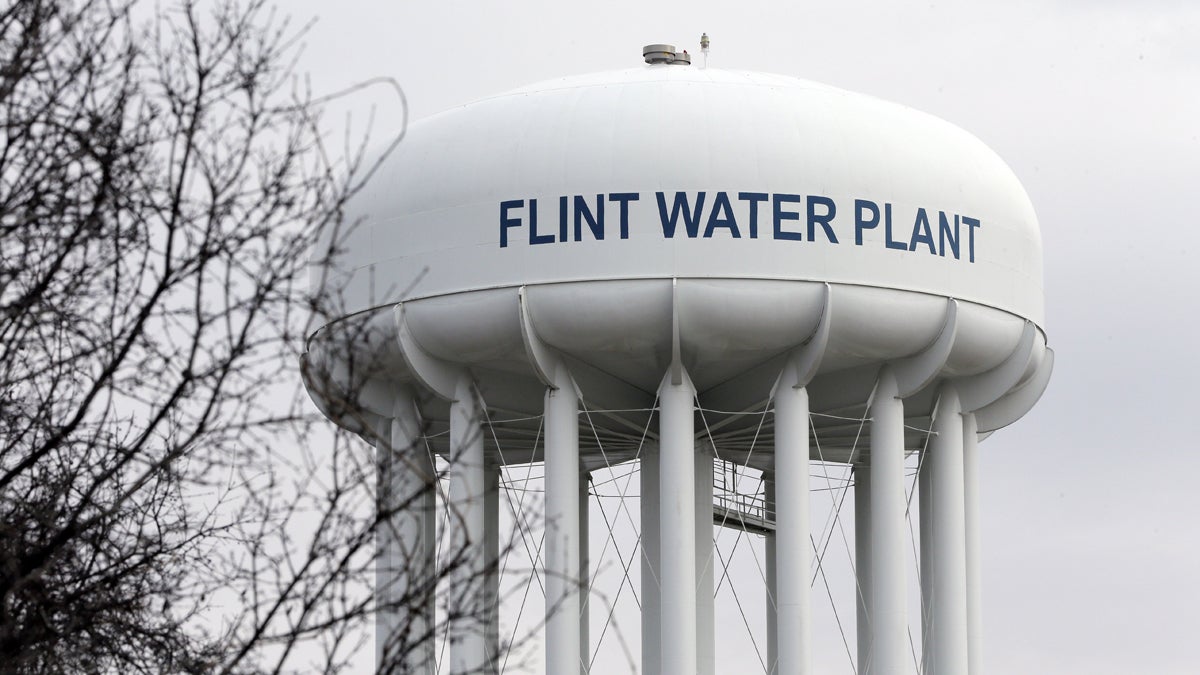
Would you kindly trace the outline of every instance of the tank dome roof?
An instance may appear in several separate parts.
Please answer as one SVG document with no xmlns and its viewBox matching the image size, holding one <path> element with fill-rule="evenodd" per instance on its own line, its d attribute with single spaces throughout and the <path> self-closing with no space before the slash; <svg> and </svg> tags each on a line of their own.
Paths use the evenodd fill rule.
<svg viewBox="0 0 1200 675">
<path fill-rule="evenodd" d="M 348 313 L 405 300 L 483 289 L 573 281 L 651 278 L 742 278 L 813 281 L 898 289 L 961 299 L 1000 309 L 1043 324 L 1041 242 L 1036 217 L 1024 190 L 1005 163 L 975 137 L 950 123 L 901 105 L 788 76 L 673 65 L 650 66 L 549 80 L 461 106 L 416 123 L 350 210 L 359 223 L 342 244 L 336 277 Z"/>
</svg>

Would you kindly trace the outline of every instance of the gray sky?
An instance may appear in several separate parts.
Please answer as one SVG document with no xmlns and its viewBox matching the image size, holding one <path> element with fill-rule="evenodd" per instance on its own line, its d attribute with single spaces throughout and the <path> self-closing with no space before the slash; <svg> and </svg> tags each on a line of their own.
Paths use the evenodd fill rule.
<svg viewBox="0 0 1200 675">
<path fill-rule="evenodd" d="M 830 7 L 754 2 L 596 3 L 586 7 L 564 2 L 424 3 L 301 0 L 284 5 L 297 21 L 317 15 L 300 65 L 319 95 L 374 76 L 392 76 L 404 87 L 414 118 L 545 78 L 637 65 L 643 43 L 668 42 L 696 53 L 702 30 L 713 38 L 709 66 L 776 72 L 811 79 L 903 103 L 952 121 L 980 137 L 1011 165 L 1033 199 L 1044 232 L 1048 338 L 1058 357 L 1048 393 L 1028 416 L 984 443 L 985 654 L 990 673 L 1195 673 L 1194 644 L 1200 632 L 1200 491 L 1200 443 L 1190 436 L 1199 405 L 1200 358 L 1197 353 L 1200 234 L 1200 86 L 1200 4 L 1180 2 L 995 2 L 986 8 L 933 2 L 846 2 Z M 383 94 L 359 96 L 352 102 L 358 127 L 374 102 L 379 136 L 394 127 L 399 106 Z"/>
</svg>

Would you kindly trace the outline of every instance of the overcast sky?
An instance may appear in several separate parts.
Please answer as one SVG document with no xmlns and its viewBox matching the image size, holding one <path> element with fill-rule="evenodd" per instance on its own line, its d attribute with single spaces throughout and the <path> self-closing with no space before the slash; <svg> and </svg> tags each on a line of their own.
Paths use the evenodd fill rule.
<svg viewBox="0 0 1200 675">
<path fill-rule="evenodd" d="M 637 66 L 643 44 L 667 41 L 696 54 L 701 31 L 713 38 L 709 66 L 783 73 L 893 100 L 942 117 L 974 133 L 1008 161 L 1032 198 L 1044 232 L 1048 340 L 1058 355 L 1047 394 L 1028 416 L 983 443 L 986 661 L 990 673 L 1200 673 L 1195 645 L 1200 633 L 1200 464 L 1200 360 L 1197 356 L 1200 260 L 1200 2 L 995 2 L 987 9 L 938 2 L 836 3 L 836 8 L 754 2 L 596 3 L 586 6 L 563 2 L 431 3 L 302 0 L 283 6 L 298 21 L 317 15 L 300 66 L 320 94 L 375 76 L 393 76 L 405 90 L 414 118 L 545 78 Z M 354 120 L 361 125 L 372 102 L 377 106 L 377 136 L 397 127 L 399 107 L 381 94 L 356 98 Z"/>
</svg>

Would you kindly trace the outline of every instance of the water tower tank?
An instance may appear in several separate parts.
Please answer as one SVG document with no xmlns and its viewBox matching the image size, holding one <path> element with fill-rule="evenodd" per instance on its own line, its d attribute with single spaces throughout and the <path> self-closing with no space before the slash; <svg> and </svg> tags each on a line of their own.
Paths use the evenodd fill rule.
<svg viewBox="0 0 1200 675">
<path fill-rule="evenodd" d="M 588 635 L 580 620 L 580 575 L 586 576 L 586 476 L 593 469 L 636 460 L 642 466 L 642 669 L 648 673 L 712 672 L 711 572 L 696 563 L 711 555 L 712 454 L 764 472 L 773 495 L 763 520 L 775 569 L 767 583 L 776 608 L 768 641 L 776 673 L 808 672 L 811 659 L 809 461 L 817 458 L 854 465 L 860 672 L 899 673 L 911 662 L 907 621 L 904 458 L 921 457 L 921 558 L 926 670 L 943 674 L 979 672 L 979 590 L 976 516 L 977 442 L 1027 412 L 1045 388 L 1053 363 L 1044 332 L 1041 240 L 1031 202 L 1008 166 L 974 136 L 945 121 L 903 106 L 793 77 L 698 67 L 672 58 L 669 45 L 652 45 L 638 68 L 550 80 L 474 102 L 417 122 L 350 209 L 351 223 L 328 239 L 337 250 L 331 264 L 313 270 L 335 315 L 309 338 L 305 383 L 326 416 L 393 449 L 386 480 L 394 494 L 413 494 L 432 512 L 434 459 L 412 449 L 430 447 L 447 462 L 450 502 L 460 515 L 441 536 L 458 537 L 479 572 L 495 557 L 495 474 L 501 464 L 545 462 L 546 672 L 583 672 Z M 488 663 L 498 651 L 494 627 L 450 626 L 449 672 L 463 672 Z M 432 519 L 412 508 L 395 516 L 386 549 L 425 552 L 404 561 L 434 569 Z M 397 623 L 435 620 L 426 605 L 381 616 L 380 642 Z M 412 587 L 411 572 L 381 572 L 381 599 Z M 432 673 L 433 647 L 404 656 Z M 474 594 L 482 607 L 495 598 L 487 582 Z"/>
</svg>

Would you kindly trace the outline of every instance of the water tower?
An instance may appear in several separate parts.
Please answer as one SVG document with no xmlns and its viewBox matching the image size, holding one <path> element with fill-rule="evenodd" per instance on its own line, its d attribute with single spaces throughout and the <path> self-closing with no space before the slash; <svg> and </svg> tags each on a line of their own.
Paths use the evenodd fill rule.
<svg viewBox="0 0 1200 675">
<path fill-rule="evenodd" d="M 731 514 L 738 526 L 759 528 L 767 539 L 771 673 L 811 673 L 809 465 L 819 438 L 822 459 L 854 466 L 855 531 L 859 673 L 893 674 L 909 669 L 908 594 L 922 597 L 923 670 L 941 675 L 981 673 L 978 523 L 978 441 L 1029 411 L 1047 385 L 1054 358 L 1044 334 L 1041 235 L 1029 199 L 1008 166 L 974 136 L 944 121 L 899 105 L 792 77 L 700 67 L 670 45 L 650 45 L 637 68 L 547 81 L 453 109 L 417 123 L 350 210 L 358 223 L 338 240 L 334 267 L 316 272 L 341 313 L 309 338 L 305 382 L 324 413 L 350 430 L 380 432 L 397 452 L 385 474 L 386 488 L 410 501 L 383 535 L 384 563 L 400 555 L 409 567 L 435 568 L 435 536 L 461 541 L 469 563 L 449 575 L 483 608 L 496 601 L 486 570 L 497 554 L 497 474 L 503 464 L 545 462 L 546 672 L 577 673 L 587 669 L 587 474 L 598 467 L 636 461 L 641 467 L 642 670 L 646 673 L 712 673 L 713 632 L 711 543 L 714 453 L 760 471 L 768 481 L 763 512 Z M 457 673 L 491 668 L 497 642 L 493 611 L 452 626 L 442 669 Z M 920 590 L 907 588 L 905 461 L 920 457 Z M 426 604 L 380 619 L 381 636 L 397 620 L 432 626 L 434 609 Z M 381 594 L 412 592 L 412 585 L 381 565 Z M 429 479 L 438 456 L 448 460 L 448 490 L 440 496 Z M 433 672 L 433 645 L 406 655 L 417 672 Z M 446 531 L 436 533 L 432 515 L 440 500 L 456 505 Z M 482 426 L 498 416 L 509 424 Z"/>
</svg>

